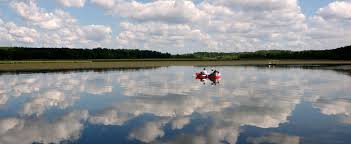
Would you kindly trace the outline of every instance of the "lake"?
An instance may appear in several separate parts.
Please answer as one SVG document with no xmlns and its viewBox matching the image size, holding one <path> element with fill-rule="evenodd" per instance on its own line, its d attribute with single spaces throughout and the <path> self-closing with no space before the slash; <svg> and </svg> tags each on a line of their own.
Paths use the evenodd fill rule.
<svg viewBox="0 0 351 144">
<path fill-rule="evenodd" d="M 274 68 L 249 66 L 226 66 L 216 67 L 222 74 L 222 79 L 214 82 L 209 80 L 201 81 L 195 79 L 194 72 L 201 71 L 202 67 L 184 66 L 165 67 L 142 69 L 120 69 L 100 71 L 77 71 L 22 73 L 4 73 L 0 75 L 0 144 L 20 144 L 53 143 L 76 144 L 156 143 L 183 144 L 187 143 L 202 144 L 228 143 L 233 144 L 332 144 L 349 144 L 351 140 L 351 78 L 349 73 L 318 68 L 292 67 L 278 67 Z"/>
</svg>

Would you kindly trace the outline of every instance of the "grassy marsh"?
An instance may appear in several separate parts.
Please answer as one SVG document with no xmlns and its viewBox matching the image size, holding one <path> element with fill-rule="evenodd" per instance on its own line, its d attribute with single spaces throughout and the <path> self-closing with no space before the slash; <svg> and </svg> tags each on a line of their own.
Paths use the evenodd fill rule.
<svg viewBox="0 0 351 144">
<path fill-rule="evenodd" d="M 122 60 L 64 60 L 52 61 L 54 60 L 47 61 L 43 60 L 29 61 L 0 61 L 0 71 L 4 72 L 19 71 L 27 71 L 60 70 L 68 70 L 91 69 L 102 69 L 125 68 L 135 68 L 150 67 L 173 66 L 224 66 L 247 65 L 267 65 L 271 63 L 275 65 L 351 65 L 351 61 L 339 60 L 341 61 L 331 60 L 273 60 L 248 60 L 226 61 L 213 61 L 193 60 L 189 60 L 183 59 L 179 60 L 171 59 L 167 60 L 153 59 L 129 60 L 126 59 Z"/>
</svg>

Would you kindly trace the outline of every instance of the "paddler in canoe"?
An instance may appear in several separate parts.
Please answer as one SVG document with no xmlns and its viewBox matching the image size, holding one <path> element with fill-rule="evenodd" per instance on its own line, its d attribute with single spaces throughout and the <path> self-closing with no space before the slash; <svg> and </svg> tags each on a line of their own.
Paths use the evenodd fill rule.
<svg viewBox="0 0 351 144">
<path fill-rule="evenodd" d="M 202 71 L 195 74 L 197 79 L 207 79 L 205 78 L 213 79 L 217 79 L 221 78 L 221 74 L 218 72 L 220 71 L 218 71 L 213 68 L 212 69 L 212 73 L 210 74 L 208 74 L 207 70 L 206 72 L 206 67 L 205 69 L 204 67 Z"/>
<path fill-rule="evenodd" d="M 202 74 L 200 75 L 204 75 L 207 76 L 208 74 L 207 70 L 205 69 L 207 68 L 203 68 L 203 69 L 200 73 Z"/>
</svg>

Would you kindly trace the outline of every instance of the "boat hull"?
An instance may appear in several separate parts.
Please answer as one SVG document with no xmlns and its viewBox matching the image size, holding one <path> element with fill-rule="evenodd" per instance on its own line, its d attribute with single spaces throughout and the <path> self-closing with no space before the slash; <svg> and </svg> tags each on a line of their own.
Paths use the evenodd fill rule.
<svg viewBox="0 0 351 144">
<path fill-rule="evenodd" d="M 213 80 L 221 79 L 221 76 L 214 76 L 202 75 L 201 73 L 197 73 L 195 75 L 197 80 L 198 79 L 208 79 L 206 78 L 211 79 L 215 79 Z"/>
</svg>

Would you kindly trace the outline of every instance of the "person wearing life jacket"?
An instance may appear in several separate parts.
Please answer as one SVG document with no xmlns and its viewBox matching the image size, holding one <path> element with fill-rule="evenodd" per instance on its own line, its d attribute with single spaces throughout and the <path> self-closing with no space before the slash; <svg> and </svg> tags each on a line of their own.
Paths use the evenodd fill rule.
<svg viewBox="0 0 351 144">
<path fill-rule="evenodd" d="M 208 76 L 219 76 L 220 74 L 218 70 L 217 72 L 217 70 L 213 68 L 211 69 L 212 73 Z"/>
<path fill-rule="evenodd" d="M 207 77 L 208 73 L 206 70 L 206 68 L 202 68 L 204 69 L 200 72 L 202 76 L 203 75 L 206 75 Z"/>
</svg>

